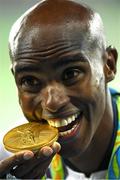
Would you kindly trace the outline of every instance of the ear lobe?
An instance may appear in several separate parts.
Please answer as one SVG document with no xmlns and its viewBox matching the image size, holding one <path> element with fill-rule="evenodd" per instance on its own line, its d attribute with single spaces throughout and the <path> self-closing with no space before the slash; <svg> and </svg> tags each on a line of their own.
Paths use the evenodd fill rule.
<svg viewBox="0 0 120 180">
<path fill-rule="evenodd" d="M 118 54 L 116 49 L 114 47 L 110 46 L 106 49 L 107 56 L 106 60 L 105 69 L 106 82 L 112 81 L 114 79 L 116 72 L 116 66 Z"/>
</svg>

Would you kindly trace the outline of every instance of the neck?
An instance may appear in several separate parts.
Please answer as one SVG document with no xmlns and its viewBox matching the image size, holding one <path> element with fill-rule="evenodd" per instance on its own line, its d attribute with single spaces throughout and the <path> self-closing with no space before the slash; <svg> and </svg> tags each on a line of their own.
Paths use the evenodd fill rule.
<svg viewBox="0 0 120 180">
<path fill-rule="evenodd" d="M 112 108 L 111 97 L 109 93 L 108 91 L 108 93 L 106 107 L 103 117 L 100 124 L 92 141 L 87 150 L 79 156 L 68 159 L 71 164 L 81 172 L 86 173 L 84 174 L 89 175 L 92 173 L 96 171 L 97 171 L 101 170 L 99 169 L 100 165 L 104 159 L 105 155 L 111 140 L 113 129 L 113 112 Z"/>
</svg>

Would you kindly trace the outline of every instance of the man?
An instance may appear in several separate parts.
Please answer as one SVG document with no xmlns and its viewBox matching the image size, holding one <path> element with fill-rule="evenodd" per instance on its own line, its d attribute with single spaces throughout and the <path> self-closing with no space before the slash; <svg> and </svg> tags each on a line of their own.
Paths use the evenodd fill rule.
<svg viewBox="0 0 120 180">
<path fill-rule="evenodd" d="M 68 0 L 45 0 L 36 5 L 28 11 L 16 22 L 11 31 L 9 43 L 10 55 L 12 63 L 12 70 L 18 89 L 19 99 L 20 105 L 26 118 L 30 121 L 34 121 L 41 122 L 43 118 L 51 126 L 58 128 L 59 134 L 59 139 L 51 147 L 45 146 L 36 154 L 30 151 L 19 152 L 6 159 L 2 160 L 0 166 L 0 173 L 1 177 L 6 177 L 9 173 L 17 178 L 26 179 L 42 178 L 46 174 L 52 178 L 61 179 L 70 178 L 78 179 L 87 177 L 96 179 L 101 178 L 120 178 L 120 160 L 116 154 L 119 153 L 119 144 L 117 135 L 118 125 L 118 108 L 115 100 L 111 97 L 111 93 L 107 86 L 110 81 L 114 79 L 116 72 L 117 51 L 109 45 L 108 49 L 106 46 L 102 22 L 100 17 L 97 13 L 92 11 L 89 7 L 83 5 L 79 2 Z M 51 175 L 48 171 L 49 164 L 51 167 Z M 118 145 L 116 149 L 115 142 Z M 115 159 L 112 164 L 115 153 Z M 114 153 L 112 156 L 113 149 Z M 55 164 L 57 160 L 57 165 Z"/>
</svg>

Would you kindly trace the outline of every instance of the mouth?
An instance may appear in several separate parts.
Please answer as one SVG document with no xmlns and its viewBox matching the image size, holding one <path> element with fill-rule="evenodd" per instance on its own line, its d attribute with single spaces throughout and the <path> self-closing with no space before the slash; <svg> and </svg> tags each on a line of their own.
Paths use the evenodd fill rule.
<svg viewBox="0 0 120 180">
<path fill-rule="evenodd" d="M 59 137 L 69 137 L 74 135 L 77 130 L 81 123 L 80 124 L 82 117 L 83 112 L 82 114 L 82 112 L 78 112 L 76 113 L 71 115 L 65 118 L 61 119 L 60 118 L 58 119 L 51 119 L 47 120 L 48 124 L 53 127 L 57 128 L 59 132 Z"/>
</svg>

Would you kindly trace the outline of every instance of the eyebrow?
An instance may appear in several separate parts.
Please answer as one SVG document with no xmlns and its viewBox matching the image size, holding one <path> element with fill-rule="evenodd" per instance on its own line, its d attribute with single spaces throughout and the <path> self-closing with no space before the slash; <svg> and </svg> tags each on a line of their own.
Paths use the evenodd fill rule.
<svg viewBox="0 0 120 180">
<path fill-rule="evenodd" d="M 60 67 L 70 65 L 71 64 L 83 62 L 84 63 L 88 63 L 88 59 L 87 56 L 83 56 L 82 54 L 77 54 L 73 55 L 65 56 L 59 59 L 58 60 L 54 65 L 54 68 L 56 68 L 60 66 Z"/>
<path fill-rule="evenodd" d="M 55 62 L 53 58 L 53 62 L 51 59 L 51 62 L 53 65 L 52 64 L 53 68 L 57 69 L 55 68 L 61 67 L 61 68 L 65 66 L 71 65 L 75 63 L 88 63 L 88 59 L 87 56 L 83 55 L 79 53 L 80 54 L 69 55 L 65 55 L 62 57 L 58 58 L 56 62 Z M 28 63 L 30 64 L 26 63 L 26 65 L 23 61 L 23 63 L 17 63 L 19 64 L 15 66 L 15 72 L 19 73 L 24 72 L 39 72 L 40 70 L 40 66 L 43 66 L 44 64 L 44 61 L 41 60 L 38 64 L 39 65 L 37 65 L 33 63 L 32 64 Z M 42 62 L 43 64 L 41 64 Z"/>
<path fill-rule="evenodd" d="M 36 72 L 40 71 L 40 70 L 39 66 L 37 66 L 33 64 L 21 64 L 23 63 L 16 65 L 15 69 L 15 73 L 18 72 L 16 73 L 27 72 Z"/>
</svg>

